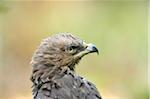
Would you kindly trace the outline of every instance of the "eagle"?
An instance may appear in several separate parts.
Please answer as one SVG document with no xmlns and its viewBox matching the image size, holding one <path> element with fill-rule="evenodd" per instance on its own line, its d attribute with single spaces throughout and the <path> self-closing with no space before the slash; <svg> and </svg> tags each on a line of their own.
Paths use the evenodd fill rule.
<svg viewBox="0 0 150 99">
<path fill-rule="evenodd" d="M 90 53 L 94 53 L 94 52 L 98 53 L 98 50 L 95 45 L 91 43 L 89 44 L 86 43 L 82 40 L 76 36 L 75 36 L 70 33 L 59 33 L 54 35 L 53 35 L 42 40 L 42 42 L 34 53 L 31 60 L 32 70 L 31 80 L 33 84 L 32 88 L 33 98 L 34 99 L 102 99 L 101 95 L 100 94 L 94 84 L 82 77 L 78 75 L 75 71 L 75 65 L 78 64 L 82 57 Z"/>
</svg>

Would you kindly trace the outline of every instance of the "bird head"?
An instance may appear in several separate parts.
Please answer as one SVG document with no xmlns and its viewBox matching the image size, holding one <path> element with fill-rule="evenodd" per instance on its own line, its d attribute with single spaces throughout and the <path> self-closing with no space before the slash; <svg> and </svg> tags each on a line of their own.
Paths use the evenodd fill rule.
<svg viewBox="0 0 150 99">
<path fill-rule="evenodd" d="M 90 43 L 90 44 L 85 43 L 84 41 L 77 37 L 69 33 L 63 33 L 59 34 L 53 35 L 52 36 L 47 38 L 42 41 L 39 47 L 36 51 L 34 55 L 33 54 L 32 63 L 33 65 L 40 64 L 44 64 L 48 66 L 55 66 L 68 67 L 72 70 L 74 70 L 74 66 L 80 61 L 82 57 L 90 53 L 95 53 L 96 51 L 97 55 L 99 53 L 98 50 L 95 45 Z"/>
</svg>

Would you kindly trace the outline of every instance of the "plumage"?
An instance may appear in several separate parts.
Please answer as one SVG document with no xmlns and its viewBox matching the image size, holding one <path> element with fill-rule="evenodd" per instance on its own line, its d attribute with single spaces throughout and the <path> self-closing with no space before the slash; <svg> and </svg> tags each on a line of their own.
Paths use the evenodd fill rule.
<svg viewBox="0 0 150 99">
<path fill-rule="evenodd" d="M 35 52 L 32 58 L 31 64 L 33 68 L 31 78 L 32 83 L 33 81 L 33 95 L 34 99 L 102 99 L 95 85 L 78 75 L 76 74 L 75 69 L 75 65 L 80 61 L 83 56 L 88 54 L 91 53 L 98 52 L 97 48 L 92 44 L 87 44 L 84 42 L 79 38 L 69 33 L 63 33 L 55 35 L 54 35 L 43 40 L 40 45 Z"/>
</svg>

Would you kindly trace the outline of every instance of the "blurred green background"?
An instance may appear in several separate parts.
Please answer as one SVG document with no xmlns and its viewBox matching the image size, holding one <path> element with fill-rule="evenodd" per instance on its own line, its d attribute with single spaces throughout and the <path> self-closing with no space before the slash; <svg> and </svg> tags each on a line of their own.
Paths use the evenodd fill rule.
<svg viewBox="0 0 150 99">
<path fill-rule="evenodd" d="M 147 34 L 148 2 L 147 0 L 101 0 L 93 1 L 79 0 L 77 1 L 73 0 L 67 1 L 63 0 L 59 1 L 26 1 L 22 0 L 18 1 L 1 1 L 0 2 L 0 70 L 0 99 L 32 99 L 31 88 L 32 84 L 29 79 L 31 74 L 31 70 L 32 68 L 29 64 L 31 58 L 33 53 L 39 44 L 42 39 L 50 35 L 60 32 L 70 32 L 78 36 L 87 42 L 92 42 L 98 47 L 100 51 L 100 55 L 92 54 L 87 56 L 83 58 L 79 65 L 76 66 L 76 72 L 92 82 L 95 83 L 104 99 L 148 99 L 147 72 L 148 74 L 147 65 Z"/>
</svg>

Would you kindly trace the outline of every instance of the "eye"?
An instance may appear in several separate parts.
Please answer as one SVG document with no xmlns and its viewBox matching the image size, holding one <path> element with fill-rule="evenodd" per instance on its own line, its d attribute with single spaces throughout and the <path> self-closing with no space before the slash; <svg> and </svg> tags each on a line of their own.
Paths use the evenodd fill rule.
<svg viewBox="0 0 150 99">
<path fill-rule="evenodd" d="M 71 46 L 68 48 L 68 52 L 72 54 L 75 54 L 77 51 L 78 46 Z"/>
</svg>

